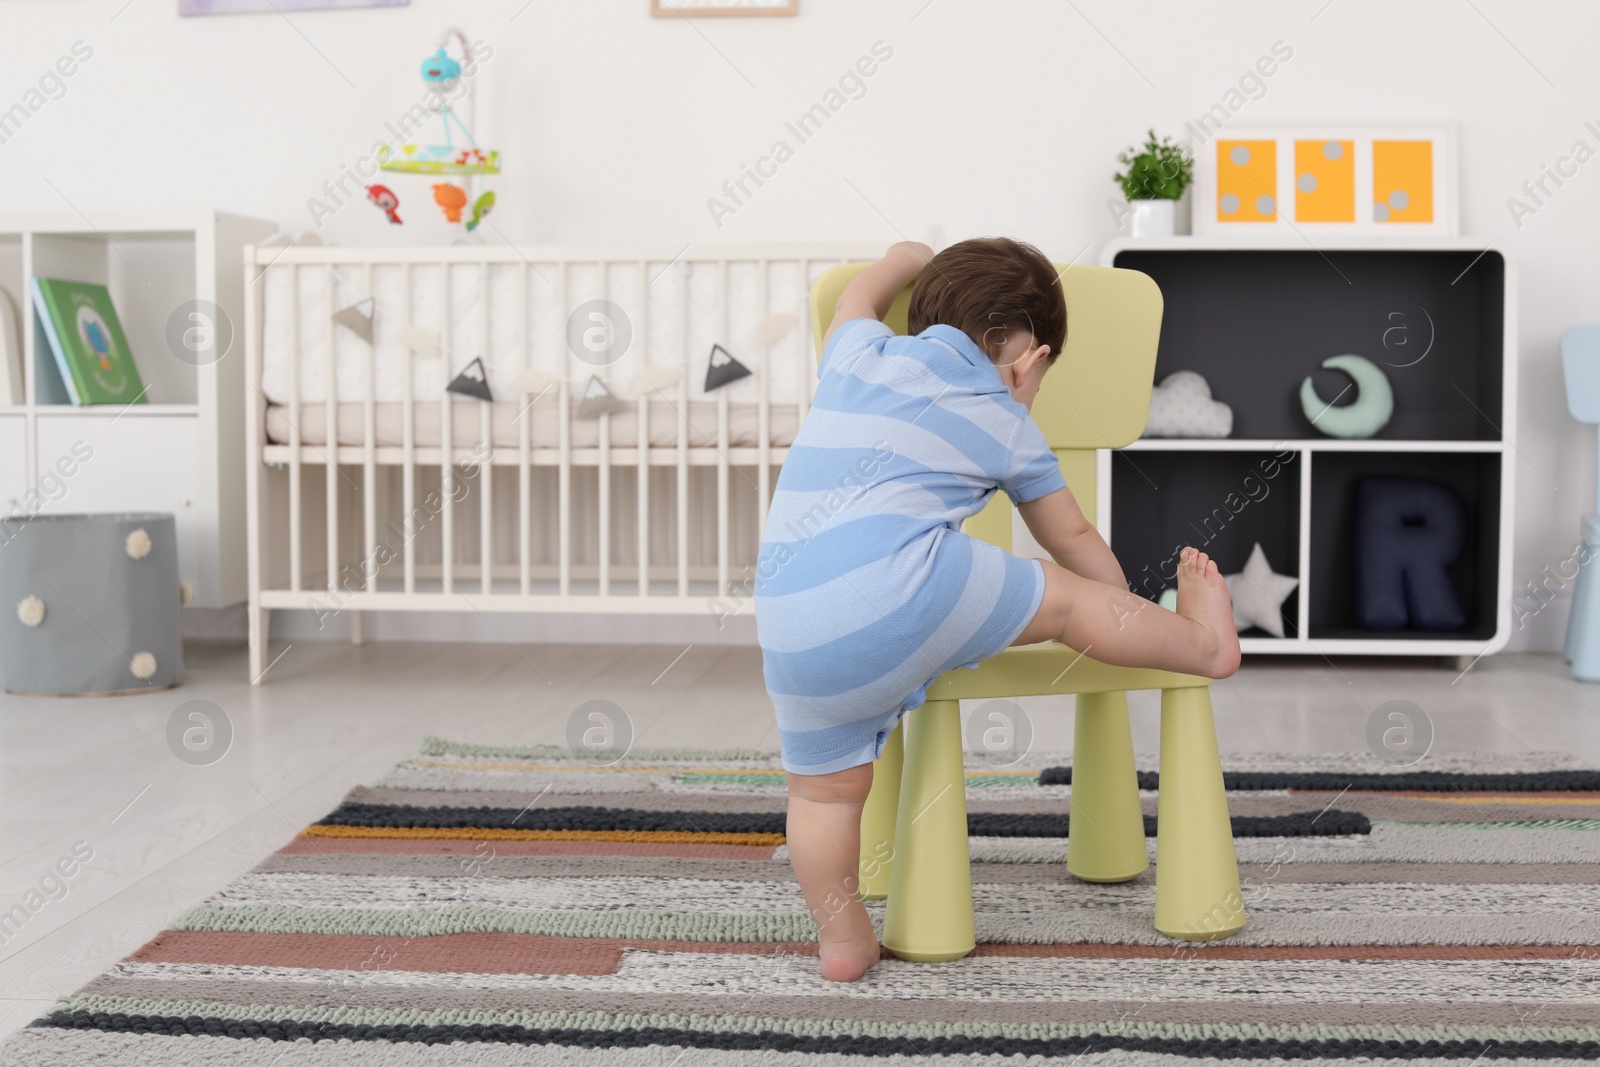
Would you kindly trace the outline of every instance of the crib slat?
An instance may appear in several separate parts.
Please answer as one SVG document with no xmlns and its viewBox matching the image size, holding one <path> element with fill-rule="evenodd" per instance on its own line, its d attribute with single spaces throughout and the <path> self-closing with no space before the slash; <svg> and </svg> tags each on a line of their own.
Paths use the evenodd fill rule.
<svg viewBox="0 0 1600 1067">
<path fill-rule="evenodd" d="M 771 433 L 770 420 L 770 391 L 769 358 L 771 345 L 767 341 L 766 321 L 771 314 L 770 267 L 768 260 L 760 260 L 758 266 L 760 273 L 760 330 L 763 343 L 758 354 L 758 448 L 759 456 L 756 528 L 758 545 L 763 532 L 770 498 L 771 467 L 770 446 Z"/>
<path fill-rule="evenodd" d="M 297 592 L 302 589 L 303 559 L 302 530 L 302 423 L 299 374 L 301 355 L 299 281 L 299 264 L 293 262 L 288 266 L 290 298 L 289 403 L 290 443 L 289 448 L 290 590 Z"/>
<path fill-rule="evenodd" d="M 442 388 L 440 395 L 441 425 L 441 451 L 440 470 L 441 492 L 441 590 L 445 593 L 453 592 L 454 541 L 453 532 L 454 447 L 453 426 L 453 394 Z M 441 261 L 440 345 L 442 356 L 443 385 L 449 383 L 455 361 L 452 322 L 450 263 Z"/>
<path fill-rule="evenodd" d="M 533 417 L 531 409 L 533 399 L 523 391 L 519 396 L 520 407 L 518 480 L 519 508 L 518 518 L 519 546 L 518 551 L 520 592 L 526 596 L 530 591 L 530 519 L 531 515 L 530 494 L 530 428 Z M 526 372 L 530 366 L 531 299 L 529 295 L 529 265 L 525 260 L 520 267 L 519 291 L 521 310 L 521 347 L 520 372 Z"/>
<path fill-rule="evenodd" d="M 640 388 L 638 398 L 638 439 L 636 475 L 637 544 L 638 594 L 642 597 L 649 595 L 649 470 L 648 461 L 649 439 L 649 405 L 652 399 L 647 390 Z M 639 321 L 633 332 L 640 349 L 639 368 L 650 367 L 649 325 L 649 294 L 648 261 L 640 260 L 638 265 Z"/>
<path fill-rule="evenodd" d="M 476 470 L 480 492 L 480 550 L 481 592 L 488 595 L 491 591 L 491 573 L 493 568 L 492 475 L 493 438 L 492 433 L 492 404 L 479 401 L 480 427 L 480 443 Z M 481 349 L 486 383 L 491 354 L 490 274 L 488 264 L 480 264 Z"/>
<path fill-rule="evenodd" d="M 676 505 L 678 585 L 679 597 L 687 597 L 689 588 L 688 541 L 688 385 L 691 332 L 690 327 L 690 291 L 693 273 L 692 265 L 685 263 L 681 293 L 681 333 L 680 356 L 682 371 L 678 385 L 678 425 L 677 500 Z"/>
<path fill-rule="evenodd" d="M 717 597 L 726 596 L 728 589 L 729 563 L 729 465 L 727 451 L 729 444 L 729 414 L 727 385 L 717 390 L 717 444 L 718 448 L 716 517 L 717 523 Z M 720 262 L 719 283 L 719 299 L 721 319 L 721 336 L 724 344 L 732 347 L 730 310 L 728 300 L 728 285 L 729 263 L 724 259 Z"/>
<path fill-rule="evenodd" d="M 402 518 L 404 589 L 407 594 L 415 593 L 416 571 L 416 539 L 420 532 L 415 525 L 415 501 L 416 469 L 414 411 L 414 370 L 415 354 L 407 348 L 403 359 L 402 440 L 403 461 L 402 468 L 404 514 Z M 405 263 L 403 270 L 403 300 L 407 326 L 414 325 L 416 319 L 413 288 L 413 264 Z"/>
<path fill-rule="evenodd" d="M 571 569 L 571 429 L 570 392 L 567 377 L 571 370 L 571 359 L 568 351 L 564 313 L 568 308 L 568 263 L 563 259 L 559 264 L 559 298 L 556 311 L 557 350 L 560 354 L 562 372 L 560 376 L 558 426 L 559 435 L 558 506 L 558 586 L 560 595 L 565 596 L 570 593 Z"/>
<path fill-rule="evenodd" d="M 365 346 L 366 391 L 363 414 L 364 443 L 366 452 L 363 469 L 363 552 L 371 554 L 362 560 L 366 590 L 377 592 L 376 519 L 376 404 L 375 359 L 376 337 Z M 364 269 L 365 298 L 373 298 L 373 270 L 370 261 Z"/>
<path fill-rule="evenodd" d="M 611 414 L 606 412 L 599 415 L 599 462 L 597 470 L 598 502 L 598 594 L 603 597 L 610 593 L 610 526 L 611 444 L 610 437 Z M 605 261 L 598 261 L 595 266 L 599 274 L 599 298 L 606 301 L 609 297 L 609 264 Z"/>
<path fill-rule="evenodd" d="M 326 519 L 326 553 L 327 589 L 331 592 L 339 590 L 339 565 L 338 466 L 336 462 L 338 438 L 336 331 L 338 327 L 331 316 L 336 307 L 336 291 L 334 267 L 330 264 L 327 268 L 326 286 L 328 315 L 326 321 L 328 348 L 328 358 L 326 371 L 327 449 L 324 468 Z"/>
</svg>

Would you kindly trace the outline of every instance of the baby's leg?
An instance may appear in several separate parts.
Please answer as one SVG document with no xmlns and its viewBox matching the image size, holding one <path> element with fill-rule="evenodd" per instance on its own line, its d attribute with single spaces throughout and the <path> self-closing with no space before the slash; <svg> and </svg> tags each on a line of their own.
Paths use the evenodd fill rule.
<svg viewBox="0 0 1600 1067">
<path fill-rule="evenodd" d="M 1172 613 L 1125 589 L 1086 578 L 1043 560 L 1047 588 L 1039 609 L 1015 644 L 1057 640 L 1102 662 L 1120 666 L 1154 668 L 1218 678 L 1228 677 L 1238 669 L 1240 653 L 1227 587 L 1214 562 L 1191 546 L 1181 552 L 1178 570 L 1178 610 Z"/>
<path fill-rule="evenodd" d="M 789 795 L 786 838 L 790 861 L 819 932 L 822 976 L 831 981 L 854 981 L 879 960 L 879 944 L 861 899 L 858 873 L 860 820 L 873 777 L 871 763 L 822 776 L 788 774 Z"/>
</svg>

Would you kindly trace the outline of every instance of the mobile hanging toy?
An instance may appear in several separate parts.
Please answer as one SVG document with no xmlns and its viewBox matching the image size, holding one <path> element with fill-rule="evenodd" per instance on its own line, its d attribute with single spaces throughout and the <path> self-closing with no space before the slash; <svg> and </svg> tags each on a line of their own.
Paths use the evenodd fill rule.
<svg viewBox="0 0 1600 1067">
<path fill-rule="evenodd" d="M 462 219 L 462 209 L 467 205 L 467 195 L 460 187 L 450 183 L 440 183 L 432 186 L 434 200 L 444 211 L 447 221 L 458 224 Z"/>
<path fill-rule="evenodd" d="M 419 72 L 424 83 L 438 95 L 438 107 L 430 107 L 438 116 L 442 142 L 423 143 L 420 134 L 431 128 L 424 124 L 417 140 L 400 145 L 398 151 L 386 146 L 379 153 L 379 169 L 392 174 L 428 175 L 448 179 L 432 185 L 432 196 L 450 224 L 463 225 L 467 233 L 474 231 L 495 203 L 495 193 L 479 187 L 484 177 L 500 173 L 500 151 L 480 147 L 471 131 L 476 118 L 473 50 L 462 30 L 453 27 L 442 33 L 437 49 L 422 61 Z M 392 223 L 401 222 L 396 212 L 398 197 L 384 185 L 369 186 L 369 199 L 385 211 Z M 452 102 L 465 101 L 466 121 L 458 114 Z M 459 59 L 449 53 L 452 42 L 459 48 Z"/>
<path fill-rule="evenodd" d="M 471 218 L 465 223 L 467 232 L 474 231 L 481 222 L 491 211 L 495 203 L 496 195 L 493 191 L 486 191 L 473 202 Z"/>
<path fill-rule="evenodd" d="M 367 185 L 368 199 L 387 214 L 388 221 L 392 224 L 402 224 L 402 220 L 397 213 L 399 198 L 387 187 L 380 184 Z"/>
</svg>

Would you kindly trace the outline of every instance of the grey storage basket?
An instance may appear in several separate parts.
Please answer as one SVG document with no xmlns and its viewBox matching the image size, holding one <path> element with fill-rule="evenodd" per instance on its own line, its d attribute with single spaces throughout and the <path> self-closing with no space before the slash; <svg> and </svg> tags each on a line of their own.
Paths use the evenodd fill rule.
<svg viewBox="0 0 1600 1067">
<path fill-rule="evenodd" d="M 52 695 L 139 692 L 175 685 L 183 677 L 181 593 L 174 517 L 165 513 L 124 513 L 46 515 L 0 518 L 0 681 L 9 692 Z"/>
</svg>

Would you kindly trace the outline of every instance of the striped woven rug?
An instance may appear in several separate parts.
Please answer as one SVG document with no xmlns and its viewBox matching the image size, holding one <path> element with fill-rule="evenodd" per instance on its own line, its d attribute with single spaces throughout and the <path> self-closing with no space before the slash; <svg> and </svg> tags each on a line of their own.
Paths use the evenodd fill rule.
<svg viewBox="0 0 1600 1067">
<path fill-rule="evenodd" d="M 1025 771 L 968 771 L 978 951 L 943 966 L 885 960 L 853 987 L 818 978 L 814 932 L 784 856 L 784 780 L 772 755 L 749 752 L 635 752 L 616 766 L 594 767 L 565 749 L 480 747 L 432 739 L 380 782 L 353 790 L 338 809 L 0 1047 L 4 1065 L 506 1065 L 997 1064 L 1011 1057 L 1078 1062 L 1087 1067 L 1158 1061 L 1496 1062 L 1600 1059 L 1600 774 L 1563 757 L 1431 757 L 1417 768 L 1382 768 L 1369 756 L 1229 757 L 1227 781 L 1250 922 L 1241 934 L 1218 945 L 1175 944 L 1153 930 L 1153 870 L 1128 885 L 1078 884 L 1064 870 L 1070 766 L 1044 759 Z M 1154 834 L 1156 774 L 1141 770 L 1149 833 Z"/>
</svg>

